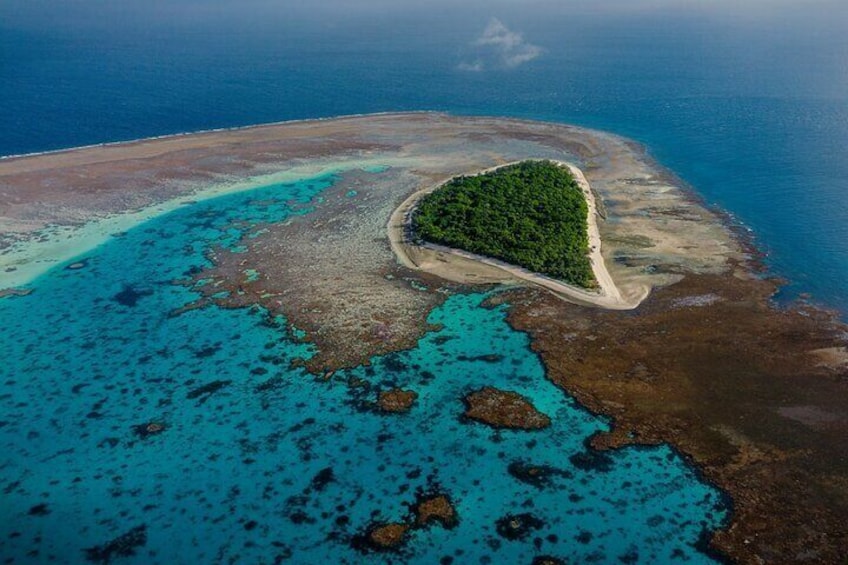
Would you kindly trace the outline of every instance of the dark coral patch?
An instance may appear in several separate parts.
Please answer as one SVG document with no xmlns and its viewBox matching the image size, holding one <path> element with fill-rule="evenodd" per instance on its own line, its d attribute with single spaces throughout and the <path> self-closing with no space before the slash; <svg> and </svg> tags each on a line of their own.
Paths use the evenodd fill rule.
<svg viewBox="0 0 848 565">
<path fill-rule="evenodd" d="M 30 508 L 27 515 L 34 516 L 44 516 L 50 513 L 50 511 L 46 503 L 41 503 Z"/>
<path fill-rule="evenodd" d="M 84 549 L 87 560 L 96 563 L 102 563 L 107 564 L 111 562 L 114 557 L 126 557 L 135 555 L 136 549 L 145 545 L 147 541 L 146 525 L 141 525 L 134 528 L 105 544 Z"/>
<path fill-rule="evenodd" d="M 186 397 L 189 399 L 195 399 L 200 398 L 201 402 L 203 402 L 208 399 L 208 397 L 217 392 L 231 383 L 231 380 L 215 380 L 194 389 L 188 392 Z"/>
<path fill-rule="evenodd" d="M 335 481 L 334 471 L 330 466 L 319 471 L 313 478 L 311 482 L 311 487 L 318 492 L 323 491 L 329 483 Z"/>
<path fill-rule="evenodd" d="M 590 448 L 586 451 L 572 455 L 569 460 L 574 467 L 585 471 L 604 472 L 608 472 L 612 470 L 614 462 L 612 458 L 609 454 Z"/>
<path fill-rule="evenodd" d="M 573 477 L 572 473 L 566 470 L 559 469 L 548 465 L 535 465 L 521 461 L 514 461 L 508 465 L 508 471 L 511 476 L 520 481 L 540 489 L 550 487 L 554 478 L 559 477 L 568 479 Z"/>
<path fill-rule="evenodd" d="M 495 364 L 499 363 L 503 361 L 504 357 L 503 355 L 497 354 L 491 353 L 493 354 L 485 354 L 471 357 L 464 355 L 457 355 L 457 361 L 483 362 Z"/>
<path fill-rule="evenodd" d="M 113 300 L 124 306 L 131 307 L 135 307 L 141 298 L 152 295 L 153 291 L 149 289 L 136 290 L 132 285 L 124 285 L 123 290 L 113 296 Z"/>
<path fill-rule="evenodd" d="M 496 531 L 502 537 L 509 540 L 523 540 L 534 530 L 538 530 L 544 526 L 544 522 L 540 519 L 529 513 L 524 513 L 520 514 L 509 514 L 497 520 L 496 525 Z"/>
</svg>

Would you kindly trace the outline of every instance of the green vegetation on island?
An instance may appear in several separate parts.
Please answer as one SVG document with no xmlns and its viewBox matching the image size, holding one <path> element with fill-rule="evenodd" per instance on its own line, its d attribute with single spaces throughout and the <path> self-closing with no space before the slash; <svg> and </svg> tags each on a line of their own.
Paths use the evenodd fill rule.
<svg viewBox="0 0 848 565">
<path fill-rule="evenodd" d="M 582 191 L 568 169 L 550 161 L 525 161 L 479 175 L 458 177 L 420 199 L 412 219 L 412 226 L 416 236 L 422 240 L 498 259 L 571 284 L 588 288 L 596 286 L 589 258 L 587 217 L 588 205 Z"/>
</svg>

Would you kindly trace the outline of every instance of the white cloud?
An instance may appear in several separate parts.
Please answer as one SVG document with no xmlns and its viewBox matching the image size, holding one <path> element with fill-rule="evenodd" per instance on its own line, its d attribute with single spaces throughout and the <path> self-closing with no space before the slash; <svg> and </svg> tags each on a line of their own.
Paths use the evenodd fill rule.
<svg viewBox="0 0 848 565">
<path fill-rule="evenodd" d="M 464 61 L 457 66 L 459 70 L 478 72 L 490 67 L 514 68 L 534 59 L 542 54 L 543 49 L 526 41 L 520 33 L 512 31 L 496 18 L 492 18 L 480 36 L 471 43 L 478 55 L 471 61 Z"/>
</svg>

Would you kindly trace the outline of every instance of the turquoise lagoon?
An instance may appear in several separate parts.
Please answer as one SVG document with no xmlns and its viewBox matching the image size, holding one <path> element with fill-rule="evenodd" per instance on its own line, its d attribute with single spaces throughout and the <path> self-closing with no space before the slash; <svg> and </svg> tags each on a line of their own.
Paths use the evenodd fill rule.
<svg viewBox="0 0 848 565">
<path fill-rule="evenodd" d="M 728 520 L 727 500 L 668 446 L 627 448 L 603 454 L 590 451 L 585 440 L 610 424 L 582 408 L 545 378 L 544 366 L 529 347 L 529 337 L 506 324 L 506 306 L 485 307 L 486 294 L 455 294 L 431 314 L 429 321 L 441 328 L 425 335 L 414 349 L 384 356 L 323 383 L 289 363 L 314 353 L 310 344 L 294 341 L 283 320 L 259 309 L 226 310 L 211 306 L 174 316 L 170 313 L 198 297 L 188 288 L 172 283 L 208 263 L 203 253 L 212 245 L 236 247 L 245 225 L 280 221 L 292 214 L 306 214 L 335 179 L 332 175 L 268 186 L 187 206 L 117 235 L 107 243 L 34 281 L 32 295 L 0 299 L 1 350 L 0 485 L 0 553 L 5 563 L 83 563 L 93 560 L 133 563 L 529 563 L 539 554 L 574 562 L 709 563 L 714 559 L 698 549 L 706 533 Z M 414 530 L 399 553 L 361 553 L 351 543 L 369 524 L 403 520 L 419 492 L 448 493 L 460 518 L 457 527 Z M 461 419 L 463 395 L 486 384 L 520 393 L 553 419 L 550 428 L 533 432 L 498 430 Z M 373 391 L 396 386 L 417 390 L 419 397 L 409 414 L 383 415 L 363 408 L 361 393 L 338 381 L 353 376 L 369 382 Z M 495 524 L 507 515 L 533 515 L 535 527 L 523 540 L 500 537 Z M 545 466 L 552 471 L 547 481 L 532 485 L 509 473 L 510 466 Z M 162 433 L 146 435 L 142 432 L 151 421 L 165 426 Z"/>
</svg>

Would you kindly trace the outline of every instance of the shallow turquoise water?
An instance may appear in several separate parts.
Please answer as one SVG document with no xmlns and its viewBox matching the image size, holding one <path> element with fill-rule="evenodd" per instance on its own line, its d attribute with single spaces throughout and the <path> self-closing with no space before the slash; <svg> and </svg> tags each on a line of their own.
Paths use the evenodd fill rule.
<svg viewBox="0 0 848 565">
<path fill-rule="evenodd" d="M 529 348 L 529 337 L 507 326 L 504 307 L 484 308 L 485 294 L 453 295 L 429 317 L 442 328 L 423 337 L 415 349 L 374 359 L 370 366 L 340 373 L 325 383 L 289 364 L 312 354 L 311 345 L 292 341 L 283 321 L 257 309 L 225 310 L 214 307 L 169 316 L 197 295 L 171 282 L 207 263 L 203 252 L 213 245 L 235 247 L 243 229 L 258 222 L 280 221 L 292 213 L 306 213 L 335 178 L 330 176 L 271 186 L 186 207 L 131 230 L 81 258 L 82 269 L 57 268 L 35 282 L 33 295 L 0 300 L 0 352 L 0 394 L 4 407 L 0 429 L 0 553 L 9 563 L 86 562 L 86 552 L 138 527 L 146 539 L 124 563 L 220 562 L 375 563 L 390 562 L 529 563 L 535 555 L 549 554 L 574 562 L 711 562 L 695 548 L 701 534 L 726 520 L 725 500 L 668 447 L 622 449 L 602 456 L 588 451 L 584 440 L 608 424 L 581 408 L 544 378 L 544 367 Z M 437 526 L 413 532 L 401 554 L 362 554 L 350 542 L 372 522 L 404 520 L 417 492 L 449 493 L 461 520 L 454 530 Z M 462 420 L 462 396 L 484 384 L 519 392 L 552 418 L 552 426 L 539 432 L 501 431 Z M 367 406 L 379 389 L 396 386 L 417 390 L 420 397 L 407 415 L 381 415 Z M 528 513 L 540 521 L 523 541 L 500 538 L 495 523 L 506 515 Z M 507 471 L 515 463 L 553 467 L 549 483 L 537 486 L 519 481 Z M 153 422 L 165 425 L 163 433 L 142 437 L 133 429 Z M 339 381 L 357 377 L 371 384 L 368 395 Z"/>
</svg>

